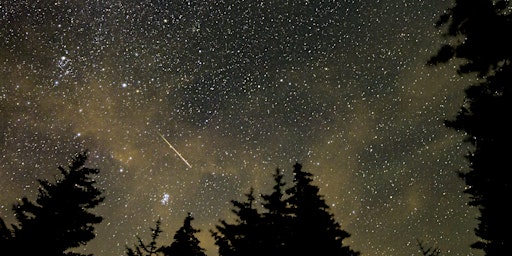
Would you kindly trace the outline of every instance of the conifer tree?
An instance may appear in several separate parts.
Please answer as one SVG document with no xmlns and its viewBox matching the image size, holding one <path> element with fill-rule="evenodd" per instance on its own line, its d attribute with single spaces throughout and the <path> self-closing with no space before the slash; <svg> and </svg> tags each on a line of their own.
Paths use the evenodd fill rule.
<svg viewBox="0 0 512 256">
<path fill-rule="evenodd" d="M 160 217 L 156 222 L 154 228 L 150 228 L 151 232 L 151 240 L 148 244 L 144 243 L 142 239 L 137 235 L 136 237 L 137 239 L 137 244 L 133 247 L 135 248 L 126 247 L 126 252 L 127 256 L 151 256 L 158 255 L 160 251 L 160 247 L 157 244 L 157 240 L 160 235 L 162 231 L 160 227 L 161 226 L 161 222 Z"/>
<path fill-rule="evenodd" d="M 282 174 L 280 169 L 276 169 L 274 175 L 273 173 L 274 183 L 271 194 L 266 195 L 264 193 L 262 196 L 263 201 L 262 202 L 263 207 L 268 211 L 264 216 L 271 218 L 279 218 L 287 212 L 286 202 L 284 201 L 285 193 L 285 189 L 286 183 L 283 181 L 284 175 Z"/>
<path fill-rule="evenodd" d="M 262 195 L 262 204 L 264 212 L 260 214 L 254 204 L 255 200 L 253 190 L 246 194 L 247 200 L 244 202 L 232 201 L 237 218 L 234 224 L 230 224 L 223 220 L 212 233 L 219 248 L 219 256 L 249 255 L 317 255 L 356 256 L 360 254 L 343 245 L 343 240 L 351 236 L 347 232 L 341 229 L 340 224 L 335 221 L 317 187 L 312 184 L 312 175 L 301 170 L 302 166 L 297 163 L 294 167 L 294 181 L 293 186 L 285 190 L 283 176 L 277 168 L 274 176 L 274 185 L 271 193 Z"/>
<path fill-rule="evenodd" d="M 95 237 L 94 226 L 102 221 L 102 217 L 89 211 L 99 205 L 104 199 L 100 190 L 96 188 L 93 176 L 98 174 L 100 170 L 88 168 L 84 166 L 87 159 L 87 151 L 74 155 L 68 169 L 58 167 L 62 177 L 57 179 L 54 183 L 44 180 L 38 180 L 40 185 L 38 196 L 34 203 L 26 197 L 12 207 L 18 223 L 12 225 L 12 229 L 7 228 L 2 224 L 2 244 L 5 250 L 13 252 L 17 255 L 82 255 L 77 253 L 70 252 L 69 250 L 85 244 Z"/>
<path fill-rule="evenodd" d="M 286 201 L 291 211 L 292 222 L 291 229 L 291 250 L 289 255 L 335 255 L 340 256 L 355 255 L 359 255 L 359 252 L 354 251 L 347 246 L 343 245 L 343 240 L 350 237 L 349 233 L 341 229 L 340 224 L 334 219 L 334 215 L 329 212 L 329 208 L 322 196 L 319 193 L 319 188 L 312 184 L 313 180 L 313 175 L 302 170 L 302 165 L 295 163 L 293 171 L 294 177 L 292 187 L 286 191 L 289 197 Z"/>
<path fill-rule="evenodd" d="M 504 255 L 508 252 L 512 239 L 509 233 L 512 228 L 512 222 L 503 199 L 512 193 L 511 179 L 507 177 L 512 164 L 508 160 L 508 154 L 512 139 L 512 122 L 505 116 L 512 107 L 511 91 L 512 75 L 512 38 L 508 35 L 512 27 L 512 17 L 510 1 L 476 0 L 456 0 L 454 5 L 443 14 L 436 25 L 445 28 L 445 36 L 448 43 L 440 47 L 437 53 L 427 63 L 431 65 L 439 65 L 454 59 L 464 60 L 458 69 L 460 76 L 473 73 L 480 78 L 478 83 L 470 85 L 465 91 L 465 100 L 455 119 L 445 121 L 446 126 L 464 133 L 472 149 L 466 156 L 469 162 L 470 171 L 458 173 L 467 185 L 464 193 L 470 195 L 469 205 L 476 207 L 480 213 L 475 233 L 480 239 L 471 246 L 482 251 L 488 256 Z"/>
<path fill-rule="evenodd" d="M 291 220 L 285 199 L 285 189 L 286 183 L 283 181 L 284 175 L 278 167 L 273 175 L 274 181 L 274 185 L 270 194 L 262 194 L 262 205 L 266 211 L 262 215 L 263 217 L 262 224 L 263 233 L 262 250 L 268 255 L 285 255 L 289 249 L 287 247 L 291 242 L 286 240 L 289 239 L 291 230 L 290 231 Z"/>
<path fill-rule="evenodd" d="M 204 249 L 200 247 L 200 242 L 195 235 L 197 233 L 201 231 L 192 227 L 191 223 L 194 219 L 189 212 L 186 218 L 185 218 L 183 226 L 176 232 L 174 236 L 174 240 L 170 246 L 166 247 L 163 247 L 159 250 L 166 256 L 206 256 Z"/>
<path fill-rule="evenodd" d="M 254 189 L 251 188 L 249 193 L 245 194 L 246 198 L 246 201 L 240 201 L 232 200 L 231 202 L 234 207 L 232 211 L 237 217 L 237 218 L 234 224 L 230 224 L 223 220 L 222 219 L 221 224 L 217 225 L 215 230 L 211 230 L 211 232 L 216 241 L 215 243 L 219 248 L 219 256 L 228 256 L 243 255 L 247 256 L 256 255 L 262 255 L 259 251 L 261 248 L 262 235 L 261 222 L 261 216 L 255 205 Z"/>
</svg>

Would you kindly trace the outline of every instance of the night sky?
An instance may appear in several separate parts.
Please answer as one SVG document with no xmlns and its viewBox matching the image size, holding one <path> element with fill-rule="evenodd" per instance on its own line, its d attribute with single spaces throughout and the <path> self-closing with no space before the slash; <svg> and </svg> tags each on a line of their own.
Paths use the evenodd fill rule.
<svg viewBox="0 0 512 256">
<path fill-rule="evenodd" d="M 97 186 L 105 191 L 106 202 L 93 210 L 105 219 L 96 227 L 97 237 L 80 250 L 100 256 L 124 255 L 126 245 L 133 246 L 137 234 L 147 241 L 149 228 L 161 217 L 163 233 L 159 244 L 169 244 L 189 211 L 193 214 L 193 227 L 203 230 L 197 235 L 209 256 L 218 255 L 209 231 L 221 219 L 232 219 L 230 199 L 242 200 L 252 186 L 258 194 L 270 192 L 275 168 L 282 168 L 289 183 L 293 164 L 297 162 L 314 175 L 315 181 L 340 226 L 352 235 L 345 243 L 366 256 L 401 256 L 420 255 L 417 239 L 441 249 L 443 255 L 481 255 L 469 246 L 474 241 L 477 211 L 466 205 L 468 198 L 463 192 L 464 183 L 455 172 L 468 170 L 463 135 L 443 126 L 443 120 L 453 118 L 463 102 L 463 91 L 469 80 L 457 77 L 454 64 L 434 68 L 424 65 L 442 43 L 441 32 L 434 27 L 434 22 L 453 1 L 359 0 L 236 1 L 118 0 L 0 0 L 0 188 L 0 215 L 8 224 L 13 222 L 12 204 L 24 196 L 35 199 L 39 179 L 55 180 L 59 173 L 57 165 L 67 166 L 73 154 L 87 149 L 91 153 L 86 167 L 98 168 Z M 180 153 L 175 153 L 166 140 Z"/>
</svg>

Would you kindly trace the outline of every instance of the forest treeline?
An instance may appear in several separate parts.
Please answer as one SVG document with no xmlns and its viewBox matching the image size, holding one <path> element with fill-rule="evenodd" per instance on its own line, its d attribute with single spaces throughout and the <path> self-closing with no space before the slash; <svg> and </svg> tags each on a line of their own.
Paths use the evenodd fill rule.
<svg viewBox="0 0 512 256">
<path fill-rule="evenodd" d="M 445 126 L 465 134 L 465 141 L 473 147 L 466 155 L 469 170 L 458 174 L 467 187 L 462 192 L 469 195 L 469 205 L 479 210 L 478 223 L 474 230 L 478 240 L 469 246 L 489 256 L 506 256 L 511 242 L 512 219 L 502 198 L 512 194 L 512 185 L 507 173 L 511 170 L 508 159 L 509 147 L 512 143 L 512 125 L 507 114 L 512 108 L 510 93 L 512 78 L 512 38 L 509 34 L 512 29 L 512 6 L 506 0 L 454 0 L 453 6 L 447 9 L 435 25 L 446 32 L 443 34 L 445 42 L 426 64 L 436 66 L 457 60 L 459 76 L 474 74 L 479 78 L 465 89 L 465 100 L 454 119 L 445 121 Z M 343 240 L 351 236 L 335 220 L 317 187 L 312 184 L 313 176 L 297 163 L 293 168 L 294 175 L 292 184 L 285 186 L 280 170 L 275 170 L 273 191 L 262 196 L 262 211 L 258 211 L 254 191 L 250 190 L 243 201 L 232 201 L 233 212 L 236 216 L 236 222 L 220 221 L 211 232 L 221 256 L 242 255 L 358 255 L 362 253 L 344 244 Z M 53 183 L 46 180 L 39 180 L 40 187 L 37 199 L 33 202 L 25 198 L 12 206 L 17 222 L 8 226 L 0 217 L 0 251 L 20 255 L 83 255 L 72 252 L 73 248 L 85 245 L 94 238 L 94 226 L 102 221 L 102 217 L 94 214 L 89 211 L 103 202 L 102 191 L 96 187 L 93 177 L 99 170 L 85 167 L 87 154 L 82 152 L 74 156 L 68 168 L 59 168 L 62 177 Z M 156 240 L 161 232 L 159 220 L 155 224 L 150 241 L 146 243 L 139 237 L 133 246 L 126 248 L 126 255 L 205 255 L 194 234 L 200 232 L 191 225 L 193 218 L 190 214 L 185 217 L 183 225 L 176 233 L 171 245 L 159 245 Z M 425 256 L 441 255 L 440 249 L 425 246 L 418 240 L 419 251 Z"/>
<path fill-rule="evenodd" d="M 343 243 L 344 239 L 349 238 L 350 234 L 342 229 L 340 224 L 335 220 L 317 186 L 313 185 L 313 174 L 302 170 L 302 164 L 296 163 L 293 167 L 293 182 L 289 187 L 283 180 L 284 175 L 280 169 L 276 169 L 273 176 L 274 182 L 272 190 L 269 194 L 260 194 L 261 204 L 257 204 L 257 199 L 253 187 L 249 190 L 242 201 L 231 200 L 232 211 L 237 216 L 232 224 L 222 219 L 210 232 L 215 240 L 219 254 L 223 256 L 246 255 L 337 255 L 356 256 L 361 254 Z M 75 154 L 68 168 L 58 167 L 62 176 L 53 183 L 46 180 L 39 180 L 40 187 L 37 198 L 34 203 L 25 197 L 12 206 L 17 222 L 8 227 L 0 217 L 0 252 L 14 252 L 18 255 L 84 255 L 75 252 L 71 249 L 86 244 L 95 237 L 94 226 L 102 221 L 102 217 L 93 214 L 90 210 L 100 204 L 104 199 L 102 191 L 95 186 L 94 175 L 99 173 L 99 169 L 92 169 L 85 166 L 88 155 L 86 151 Z M 161 255 L 206 255 L 195 234 L 200 231 L 192 226 L 193 216 L 188 213 L 181 228 L 175 233 L 173 242 L 169 245 L 160 245 L 157 240 L 161 232 L 159 219 L 151 230 L 151 238 L 147 243 L 138 236 L 133 246 L 126 246 L 126 256 Z"/>
<path fill-rule="evenodd" d="M 274 183 L 271 193 L 261 195 L 257 199 L 253 187 L 245 196 L 245 200 L 241 201 L 231 200 L 232 211 L 237 217 L 233 223 L 222 220 L 210 231 L 215 240 L 219 255 L 227 256 L 244 255 L 342 255 L 353 256 L 360 255 L 360 253 L 343 244 L 343 240 L 350 237 L 349 233 L 341 229 L 341 225 L 334 220 L 334 215 L 329 212 L 329 208 L 319 191 L 318 187 L 312 184 L 314 175 L 303 170 L 301 164 L 297 163 L 293 167 L 293 183 L 289 188 L 283 180 L 283 173 L 277 168 L 273 176 Z M 174 238 L 174 242 L 168 247 L 158 247 L 145 245 L 140 238 L 134 249 L 128 247 L 128 255 L 148 255 L 152 253 L 162 252 L 162 255 L 205 255 L 193 233 L 200 231 L 191 227 L 190 222 L 193 218 L 188 215 L 182 228 L 178 230 Z M 159 229 L 159 221 L 151 234 L 157 234 Z M 153 236 L 149 244 L 155 244 L 157 236 Z M 261 205 L 257 204 L 258 199 L 261 199 Z M 263 211 L 257 210 L 260 205 Z"/>
</svg>

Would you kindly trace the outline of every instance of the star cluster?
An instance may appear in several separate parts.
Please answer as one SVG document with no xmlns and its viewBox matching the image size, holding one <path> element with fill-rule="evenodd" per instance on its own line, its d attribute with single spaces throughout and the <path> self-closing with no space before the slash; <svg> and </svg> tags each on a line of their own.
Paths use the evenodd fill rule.
<svg viewBox="0 0 512 256">
<path fill-rule="evenodd" d="M 462 102 L 465 81 L 457 77 L 452 66 L 425 67 L 426 61 L 440 45 L 441 35 L 433 25 L 439 15 L 453 3 L 449 1 L 294 1 L 208 1 L 182 0 L 106 1 L 88 0 L 38 1 L 0 1 L 0 101 L 1 133 L 0 186 L 6 191 L 0 195 L 0 217 L 12 222 L 11 205 L 23 196 L 34 197 L 37 192 L 37 179 L 52 179 L 58 172 L 56 166 L 66 165 L 73 153 L 87 149 L 91 152 L 88 166 L 100 169 L 97 185 L 105 190 L 106 203 L 95 210 L 106 219 L 97 228 L 97 237 L 83 249 L 96 255 L 124 255 L 125 245 L 135 243 L 135 234 L 143 237 L 158 218 L 162 217 L 162 243 L 169 242 L 189 211 L 194 215 L 194 226 L 202 230 L 199 237 L 208 255 L 217 255 L 209 230 L 221 219 L 231 218 L 230 199 L 241 199 L 251 186 L 261 194 L 270 190 L 274 168 L 282 168 L 289 176 L 293 164 L 298 161 L 310 172 L 343 229 L 351 233 L 350 246 L 366 255 L 419 255 L 417 238 L 452 255 L 473 255 L 469 247 L 474 238 L 475 212 L 466 205 L 467 198 L 462 194 L 463 183 L 455 173 L 466 169 L 462 135 L 443 127 L 443 120 L 452 118 Z M 159 135 L 165 137 L 191 166 L 180 159 Z"/>
</svg>

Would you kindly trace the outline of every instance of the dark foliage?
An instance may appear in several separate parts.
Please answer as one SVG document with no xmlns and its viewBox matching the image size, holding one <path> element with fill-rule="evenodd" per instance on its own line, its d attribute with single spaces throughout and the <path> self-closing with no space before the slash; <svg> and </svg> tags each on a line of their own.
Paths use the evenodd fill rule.
<svg viewBox="0 0 512 256">
<path fill-rule="evenodd" d="M 263 226 L 260 226 L 261 220 L 261 216 L 256 207 L 253 187 L 251 188 L 249 193 L 246 194 L 246 201 L 242 202 L 233 200 L 231 202 L 234 208 L 232 211 L 237 217 L 235 224 L 230 224 L 225 221 L 221 221 L 220 225 L 216 225 L 216 231 L 211 231 L 212 234 L 216 241 L 215 243 L 219 248 L 219 255 L 224 256 L 247 255 L 261 255 L 263 235 L 262 230 Z"/>
<path fill-rule="evenodd" d="M 200 247 L 200 242 L 195 235 L 197 233 L 201 231 L 192 227 L 191 223 L 194 218 L 189 212 L 186 218 L 185 218 L 183 226 L 176 232 L 174 236 L 174 240 L 170 246 L 166 247 L 163 247 L 159 250 L 166 256 L 206 256 L 204 249 Z"/>
<path fill-rule="evenodd" d="M 340 224 L 336 222 L 323 198 L 319 193 L 319 188 L 312 184 L 313 178 L 311 173 L 302 171 L 302 166 L 298 163 L 294 165 L 294 182 L 291 188 L 284 190 L 283 176 L 277 169 L 274 175 L 275 184 L 271 194 L 262 195 L 264 212 L 260 214 L 254 205 L 255 200 L 252 188 L 245 202 L 232 201 L 237 219 L 233 225 L 222 220 L 220 225 L 216 225 L 216 230 L 212 231 L 221 256 L 250 255 L 359 255 L 359 253 L 343 245 L 343 240 L 350 237 L 349 233 L 341 229 Z"/>
<path fill-rule="evenodd" d="M 274 185 L 270 194 L 265 194 L 261 195 L 262 199 L 262 205 L 266 211 L 262 214 L 261 226 L 264 234 L 262 244 L 266 245 L 263 249 L 264 253 L 268 255 L 285 255 L 291 251 L 289 248 L 293 243 L 289 234 L 293 231 L 290 230 L 292 225 L 291 211 L 287 206 L 285 199 L 285 187 L 286 183 L 283 180 L 284 176 L 280 169 L 276 169 L 274 175 Z"/>
<path fill-rule="evenodd" d="M 40 187 L 38 197 L 34 203 L 25 197 L 13 206 L 13 210 L 18 223 L 12 225 L 11 229 L 7 228 L 3 221 L 0 221 L 0 244 L 4 250 L 13 252 L 17 255 L 82 255 L 68 251 L 71 249 L 83 245 L 95 237 L 94 226 L 102 221 L 102 217 L 96 215 L 89 211 L 100 204 L 104 199 L 100 190 L 95 187 L 95 181 L 91 176 L 99 174 L 99 170 L 88 168 L 84 166 L 87 159 L 87 151 L 74 156 L 68 168 L 58 167 L 62 176 L 53 183 L 46 180 L 39 180 Z"/>
<path fill-rule="evenodd" d="M 138 236 L 136 236 L 138 242 L 137 243 L 133 248 L 131 248 L 127 246 L 126 248 L 126 252 L 127 256 L 150 256 L 157 255 L 160 251 L 160 247 L 157 246 L 157 241 L 156 241 L 162 232 L 161 227 L 160 229 L 161 224 L 161 220 L 159 219 L 158 219 L 155 224 L 155 228 L 150 228 L 151 232 L 151 240 L 148 244 L 144 243 L 142 239 Z"/>
<path fill-rule="evenodd" d="M 447 10 L 440 18 L 436 24 L 437 27 L 447 26 L 444 35 L 447 39 L 453 39 L 452 43 L 446 44 L 439 48 L 439 52 L 429 60 L 427 64 L 436 65 L 456 58 L 465 60 L 467 62 L 460 66 L 458 71 L 462 74 L 476 72 L 479 76 L 484 77 L 491 73 L 509 60 L 512 55 L 512 38 L 508 34 L 512 26 L 509 7 L 509 1 L 477 0 L 456 0 L 455 5 Z"/>
<path fill-rule="evenodd" d="M 189 213 L 185 219 L 182 227 L 175 233 L 173 241 L 170 246 L 158 246 L 157 240 L 162 232 L 161 227 L 161 219 L 157 220 L 154 228 L 150 228 L 151 232 L 151 239 L 149 243 L 145 243 L 139 236 L 136 236 L 138 242 L 132 247 L 126 247 L 126 256 L 154 256 L 158 255 L 167 256 L 206 256 L 204 249 L 200 247 L 200 241 L 196 238 L 195 234 L 201 231 L 192 227 L 191 223 L 194 218 Z"/>
<path fill-rule="evenodd" d="M 465 133 L 467 142 L 471 143 L 473 150 L 467 154 L 470 168 L 469 172 L 462 172 L 458 175 L 465 181 L 467 188 L 464 192 L 470 195 L 470 205 L 476 207 L 480 213 L 478 226 L 474 232 L 480 239 L 471 246 L 484 251 L 487 256 L 505 255 L 508 250 L 507 245 L 511 244 L 512 237 L 508 233 L 512 228 L 512 222 L 506 210 L 507 206 L 503 202 L 503 197 L 511 194 L 511 181 L 508 176 L 511 166 L 507 158 L 512 139 L 512 126 L 507 114 L 512 108 L 512 101 L 510 97 L 510 88 L 512 80 L 512 68 L 511 64 L 512 56 L 512 38 L 508 35 L 512 27 L 509 1 L 475 0 L 457 0 L 454 6 L 447 11 L 440 19 L 438 25 L 447 25 L 446 37 L 454 39 L 453 44 L 442 46 L 438 54 L 432 57 L 428 64 L 437 65 L 448 60 L 458 58 L 466 61 L 459 69 L 460 75 L 475 72 L 484 80 L 465 89 L 465 103 L 461 108 L 455 119 L 445 121 L 445 126 Z"/>
<path fill-rule="evenodd" d="M 319 188 L 312 184 L 313 180 L 313 174 L 302 170 L 302 165 L 296 163 L 293 167 L 294 182 L 293 186 L 286 191 L 289 197 L 286 201 L 292 212 L 292 221 L 291 230 L 293 245 L 289 247 L 292 249 L 291 255 L 359 255 L 359 253 L 352 250 L 347 246 L 343 245 L 342 240 L 350 237 L 349 233 L 341 229 L 340 224 L 336 222 L 333 215 L 329 212 L 329 208 L 322 196 L 319 193 Z"/>
</svg>

